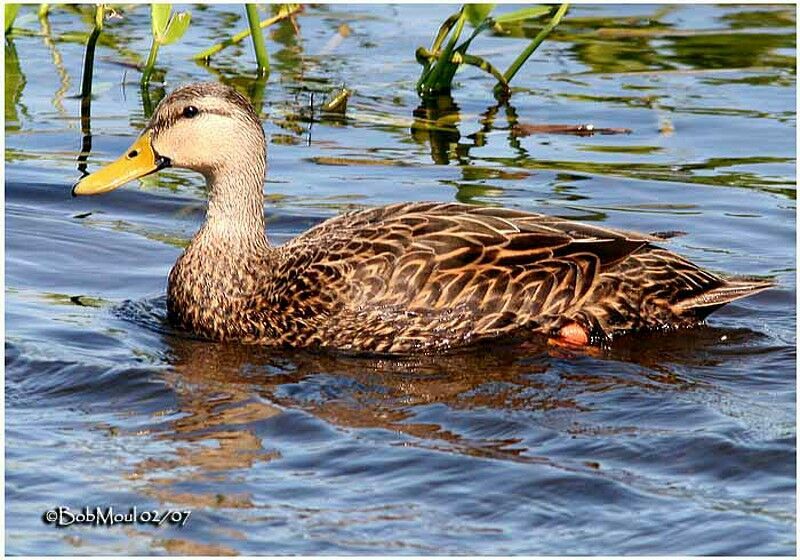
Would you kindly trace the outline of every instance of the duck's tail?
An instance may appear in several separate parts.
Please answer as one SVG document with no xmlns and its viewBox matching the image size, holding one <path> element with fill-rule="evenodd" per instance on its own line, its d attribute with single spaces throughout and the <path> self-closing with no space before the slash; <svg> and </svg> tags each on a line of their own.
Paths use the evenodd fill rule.
<svg viewBox="0 0 800 560">
<path fill-rule="evenodd" d="M 775 286 L 775 281 L 770 279 L 749 277 L 731 277 L 724 279 L 722 285 L 681 301 L 673 305 L 673 310 L 679 314 L 690 312 L 694 313 L 699 321 L 729 302 L 755 294 Z"/>
</svg>

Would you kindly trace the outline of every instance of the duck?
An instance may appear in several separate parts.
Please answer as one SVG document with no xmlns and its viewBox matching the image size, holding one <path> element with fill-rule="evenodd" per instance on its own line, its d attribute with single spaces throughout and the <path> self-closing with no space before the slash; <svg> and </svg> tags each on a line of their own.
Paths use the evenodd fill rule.
<svg viewBox="0 0 800 560">
<path fill-rule="evenodd" d="M 557 344 L 587 348 L 608 345 L 618 336 L 644 330 L 669 330 L 696 326 L 723 305 L 774 286 L 770 278 L 719 275 L 705 270 L 662 246 L 667 236 L 623 231 L 515 209 L 446 202 L 412 202 L 349 211 L 325 221 L 278 247 L 271 244 L 266 236 L 264 183 L 267 167 L 267 143 L 261 121 L 248 100 L 231 87 L 217 83 L 192 83 L 176 88 L 160 102 L 142 133 L 120 158 L 77 181 L 71 192 L 75 196 L 103 194 L 141 177 L 169 167 L 189 169 L 205 177 L 208 198 L 205 220 L 168 274 L 167 317 L 176 327 L 212 341 L 374 354 L 444 353 L 460 348 L 540 337 Z"/>
</svg>

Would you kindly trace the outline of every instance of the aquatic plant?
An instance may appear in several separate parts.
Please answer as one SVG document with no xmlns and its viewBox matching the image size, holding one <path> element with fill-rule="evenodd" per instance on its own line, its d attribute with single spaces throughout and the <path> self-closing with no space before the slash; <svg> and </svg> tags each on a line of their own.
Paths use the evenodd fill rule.
<svg viewBox="0 0 800 560">
<path fill-rule="evenodd" d="M 104 4 L 98 4 L 95 10 L 94 23 L 94 27 L 88 38 L 85 53 L 80 95 L 83 104 L 90 103 L 92 84 L 94 57 L 97 41 L 103 28 L 106 8 Z"/>
<path fill-rule="evenodd" d="M 447 18 L 439 29 L 430 49 L 418 48 L 416 52 L 417 61 L 424 66 L 417 84 L 417 93 L 424 98 L 449 93 L 456 71 L 464 64 L 474 66 L 490 74 L 497 82 L 493 92 L 497 98 L 505 98 L 510 95 L 509 82 L 538 47 L 559 23 L 567 11 L 569 4 L 563 3 L 555 12 L 550 20 L 503 73 L 483 58 L 467 52 L 473 40 L 481 33 L 488 30 L 502 31 L 503 26 L 538 18 L 550 13 L 552 9 L 546 6 L 537 6 L 518 10 L 495 17 L 490 16 L 495 4 L 466 4 L 456 13 Z M 473 26 L 473 31 L 466 39 L 459 43 L 466 22 Z"/>
<path fill-rule="evenodd" d="M 505 79 L 507 83 L 514 77 L 521 67 L 558 24 L 566 13 L 569 3 L 563 3 L 554 14 L 552 18 L 534 38 L 512 63 L 504 74 Z M 495 86 L 494 92 L 497 97 L 502 91 L 499 84 Z"/>
<path fill-rule="evenodd" d="M 261 76 L 268 75 L 269 71 L 269 59 L 264 40 L 263 34 L 259 25 L 259 20 L 257 8 L 256 4 L 245 4 L 248 22 L 250 29 L 250 33 L 252 37 L 255 55 L 258 66 L 258 74 Z"/>
<path fill-rule="evenodd" d="M 239 43 L 250 35 L 254 36 L 254 48 L 259 69 L 259 73 L 265 74 L 269 72 L 269 61 L 261 30 L 283 20 L 290 18 L 302 11 L 302 6 L 298 4 L 281 4 L 274 15 L 259 22 L 255 4 L 246 4 L 249 28 L 237 33 L 230 38 L 215 44 L 193 56 L 193 60 L 202 61 L 207 61 L 214 55 L 226 48 Z M 267 69 L 263 73 L 262 69 Z"/>
<path fill-rule="evenodd" d="M 168 45 L 180 39 L 186 32 L 190 23 L 191 15 L 188 11 L 180 12 L 172 15 L 172 4 L 151 4 L 152 41 L 150 51 L 141 76 L 141 83 L 143 87 L 149 84 L 155 64 L 159 48 L 164 45 Z"/>
<path fill-rule="evenodd" d="M 93 29 L 88 38 L 85 51 L 80 95 L 81 103 L 81 115 L 82 149 L 77 159 L 79 172 L 86 173 L 88 155 L 91 151 L 91 102 L 94 60 L 97 41 L 102 31 L 105 17 L 106 8 L 105 4 L 96 4 Z"/>
<path fill-rule="evenodd" d="M 14 22 L 21 6 L 20 4 L 5 4 L 4 10 L 4 14 L 5 34 L 9 33 L 13 27 Z"/>
<path fill-rule="evenodd" d="M 332 91 L 320 108 L 320 112 L 333 114 L 344 115 L 346 111 L 348 99 L 352 94 L 352 90 L 342 87 Z"/>
</svg>

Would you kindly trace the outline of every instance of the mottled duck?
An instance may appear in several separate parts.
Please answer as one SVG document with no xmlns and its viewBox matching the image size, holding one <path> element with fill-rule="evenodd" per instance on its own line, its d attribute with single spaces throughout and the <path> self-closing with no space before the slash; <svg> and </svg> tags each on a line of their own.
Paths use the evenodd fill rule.
<svg viewBox="0 0 800 560">
<path fill-rule="evenodd" d="M 266 142 L 261 123 L 248 100 L 228 86 L 200 82 L 177 88 L 160 103 L 146 128 L 125 155 L 75 184 L 73 195 L 99 194 L 169 166 L 193 170 L 204 175 L 209 195 L 205 221 L 170 272 L 167 293 L 168 316 L 174 324 L 206 339 L 360 352 L 397 353 L 438 352 L 488 341 L 525 339 L 537 336 L 570 345 L 606 344 L 618 334 L 647 329 L 668 329 L 696 325 L 724 304 L 771 287 L 771 280 L 722 276 L 703 270 L 676 254 L 657 246 L 660 237 L 615 230 L 518 210 L 435 202 L 398 204 L 349 212 L 324 222 L 281 246 L 271 246 L 266 237 L 263 188 L 266 168 Z"/>
</svg>

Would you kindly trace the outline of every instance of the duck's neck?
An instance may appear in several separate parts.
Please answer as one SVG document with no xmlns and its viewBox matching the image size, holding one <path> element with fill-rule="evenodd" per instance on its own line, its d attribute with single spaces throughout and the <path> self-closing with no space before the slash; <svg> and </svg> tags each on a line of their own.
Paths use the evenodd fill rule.
<svg viewBox="0 0 800 560">
<path fill-rule="evenodd" d="M 262 252 L 269 248 L 265 232 L 263 183 L 265 174 L 265 161 L 263 157 L 256 157 L 245 165 L 238 166 L 234 169 L 220 169 L 206 175 L 209 196 L 206 220 L 192 243 L 211 246 L 225 251 L 232 256 L 255 252 Z"/>
</svg>

